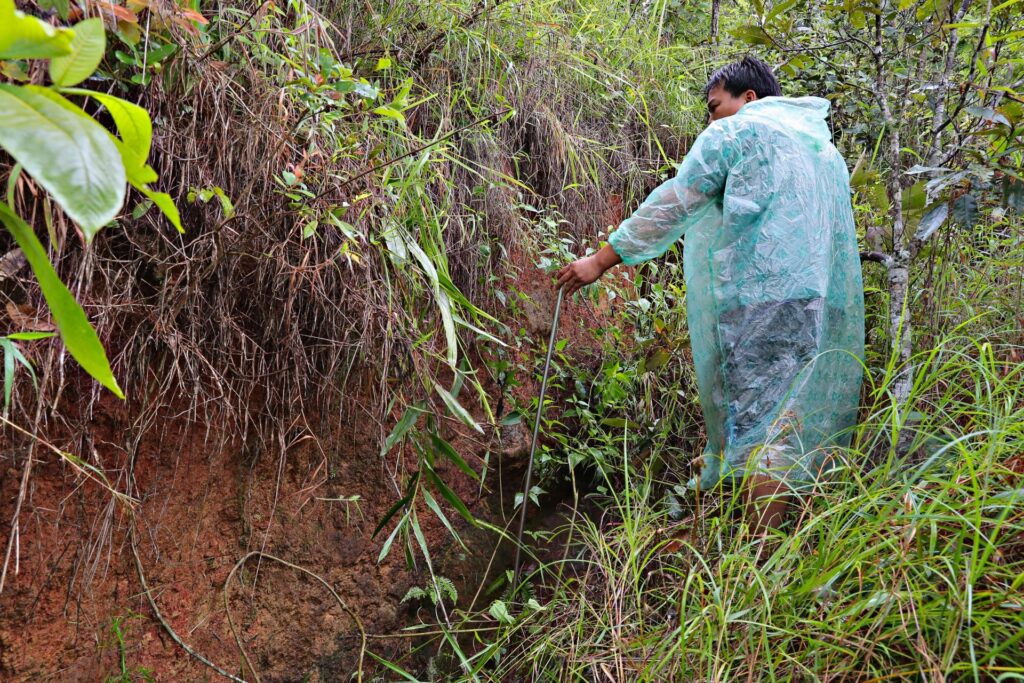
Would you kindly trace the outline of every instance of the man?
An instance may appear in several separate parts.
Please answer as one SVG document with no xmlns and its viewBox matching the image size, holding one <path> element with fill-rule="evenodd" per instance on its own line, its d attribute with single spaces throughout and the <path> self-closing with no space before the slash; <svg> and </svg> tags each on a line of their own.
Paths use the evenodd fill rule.
<svg viewBox="0 0 1024 683">
<path fill-rule="evenodd" d="M 782 523 L 789 493 L 809 486 L 819 475 L 830 451 L 848 444 L 858 405 L 863 351 L 863 291 L 846 164 L 832 143 L 826 120 L 829 101 L 816 97 L 785 98 L 771 69 L 762 61 L 749 57 L 716 71 L 704 89 L 711 123 L 697 138 L 675 177 L 656 188 L 598 252 L 569 264 L 558 273 L 558 283 L 569 294 L 594 281 L 618 262 L 631 265 L 660 256 L 682 237 L 688 320 L 708 443 L 691 486 L 707 489 L 724 480 L 746 482 L 751 525 L 758 530 Z"/>
</svg>

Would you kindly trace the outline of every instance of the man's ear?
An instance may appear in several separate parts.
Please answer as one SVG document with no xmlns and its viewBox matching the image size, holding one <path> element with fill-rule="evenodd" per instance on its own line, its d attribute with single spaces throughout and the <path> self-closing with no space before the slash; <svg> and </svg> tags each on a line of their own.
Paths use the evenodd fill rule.
<svg viewBox="0 0 1024 683">
<path fill-rule="evenodd" d="M 744 103 L 749 103 L 758 99 L 758 97 L 755 91 L 749 88 L 743 95 Z"/>
</svg>

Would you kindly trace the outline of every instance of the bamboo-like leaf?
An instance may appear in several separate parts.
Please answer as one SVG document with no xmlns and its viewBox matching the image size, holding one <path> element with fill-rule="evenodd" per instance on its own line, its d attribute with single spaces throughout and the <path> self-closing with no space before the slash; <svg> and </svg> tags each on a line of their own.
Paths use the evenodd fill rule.
<svg viewBox="0 0 1024 683">
<path fill-rule="evenodd" d="M 455 531 L 447 517 L 443 512 L 437 502 L 428 490 L 424 489 L 423 494 L 424 500 L 430 509 L 435 514 L 452 536 L 459 544 L 462 548 L 469 551 L 459 534 Z"/>
<path fill-rule="evenodd" d="M 78 23 L 73 27 L 74 33 L 69 54 L 52 58 L 49 67 L 50 78 L 56 86 L 73 86 L 83 81 L 94 73 L 102 60 L 105 49 L 105 31 L 102 18 L 90 18 Z"/>
<path fill-rule="evenodd" d="M 406 495 L 392 506 L 377 525 L 372 533 L 371 538 L 375 537 L 384 527 L 388 522 L 397 512 L 401 508 L 411 502 L 414 496 L 414 490 L 420 476 L 418 472 L 412 475 L 406 489 Z"/>
<path fill-rule="evenodd" d="M 6 415 L 9 409 L 12 392 L 14 376 L 14 361 L 13 344 L 8 338 L 0 338 L 0 346 L 3 350 L 4 360 L 4 402 L 3 413 Z"/>
<path fill-rule="evenodd" d="M 125 398 L 113 375 L 105 352 L 96 333 L 81 308 L 59 278 L 48 260 L 45 250 L 32 230 L 8 205 L 0 203 L 0 218 L 15 239 L 35 274 L 61 336 L 68 351 L 89 374 L 120 398 Z"/>
<path fill-rule="evenodd" d="M 474 471 L 462 457 L 447 441 L 443 439 L 435 432 L 431 432 L 430 437 L 434 447 L 435 451 L 451 460 L 457 467 L 475 480 L 479 482 L 481 477 Z"/>
<path fill-rule="evenodd" d="M 465 504 L 443 481 L 428 465 L 424 465 L 423 470 L 427 479 L 436 487 L 438 491 L 459 513 L 466 521 L 475 526 L 477 525 L 476 519 Z"/>
<path fill-rule="evenodd" d="M 402 518 L 385 541 L 378 556 L 377 562 L 380 563 L 389 553 L 394 541 L 407 523 L 408 519 L 407 516 Z"/>
<path fill-rule="evenodd" d="M 455 397 L 435 381 L 434 383 L 435 389 L 441 397 L 453 415 L 465 424 L 475 429 L 478 433 L 483 433 L 482 429 L 463 406 L 459 403 Z"/>
<path fill-rule="evenodd" d="M 424 404 L 421 402 L 409 406 L 403 414 L 399 421 L 386 438 L 380 454 L 382 456 L 386 455 L 409 431 L 415 424 L 418 418 L 424 411 Z"/>
<path fill-rule="evenodd" d="M 432 562 L 428 544 L 427 544 L 416 514 L 415 509 L 410 512 L 410 519 L 409 521 L 412 532 L 417 541 L 431 574 L 433 574 Z"/>
<path fill-rule="evenodd" d="M 15 86 L 0 83 L 0 144 L 46 189 L 56 198 L 68 215 L 82 227 L 87 240 L 91 240 L 97 231 L 115 217 L 124 200 L 126 179 L 125 170 L 120 153 L 108 132 L 76 106 L 51 90 L 36 86 Z"/>
</svg>

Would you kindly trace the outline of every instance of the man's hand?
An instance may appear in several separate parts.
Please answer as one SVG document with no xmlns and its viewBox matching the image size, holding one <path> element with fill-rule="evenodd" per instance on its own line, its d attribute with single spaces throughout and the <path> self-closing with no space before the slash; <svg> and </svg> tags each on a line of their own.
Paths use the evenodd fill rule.
<svg viewBox="0 0 1024 683">
<path fill-rule="evenodd" d="M 565 296 L 569 296 L 582 287 L 595 281 L 605 272 L 614 265 L 621 263 L 621 259 L 609 244 L 607 245 L 593 255 L 579 259 L 561 269 L 557 275 L 557 287 L 565 287 Z"/>
</svg>

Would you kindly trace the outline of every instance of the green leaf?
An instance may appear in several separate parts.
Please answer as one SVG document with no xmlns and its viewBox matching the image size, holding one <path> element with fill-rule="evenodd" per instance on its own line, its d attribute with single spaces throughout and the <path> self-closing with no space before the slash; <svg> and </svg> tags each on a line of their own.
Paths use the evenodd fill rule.
<svg viewBox="0 0 1024 683">
<path fill-rule="evenodd" d="M 13 0 L 0 0 L 0 60 L 17 59 L 50 58 L 70 54 L 74 30 L 63 28 L 57 28 L 35 17 L 29 16 L 15 9 Z"/>
<path fill-rule="evenodd" d="M 16 86 L 0 84 L 0 144 L 46 189 L 56 198 L 68 215 L 82 227 L 88 242 L 97 231 L 115 217 L 124 200 L 126 179 L 125 170 L 119 151 L 106 130 L 73 104 L 54 92 L 38 86 Z"/>
<path fill-rule="evenodd" d="M 177 230 L 180 233 L 184 233 L 179 213 L 170 195 L 162 192 L 156 192 L 144 187 L 137 187 L 138 190 L 154 203 Z"/>
<path fill-rule="evenodd" d="M 459 513 L 466 521 L 475 526 L 477 525 L 477 521 L 464 503 L 444 482 L 428 464 L 424 462 L 422 465 L 427 478 L 436 487 L 438 491 Z"/>
<path fill-rule="evenodd" d="M 394 239 L 402 244 L 404 249 L 414 256 L 429 280 L 437 302 L 442 321 L 442 325 L 446 336 L 447 352 L 447 361 L 454 369 L 457 363 L 458 356 L 457 337 L 455 329 L 452 301 L 448 294 L 447 288 L 443 287 L 441 276 L 431 259 L 415 239 L 400 228 L 395 228 L 394 233 Z M 385 233 L 386 240 L 390 233 Z"/>
<path fill-rule="evenodd" d="M 57 336 L 52 332 L 18 332 L 7 335 L 7 338 L 14 340 L 21 340 L 26 341 L 50 338 Z"/>
<path fill-rule="evenodd" d="M 386 455 L 409 431 L 415 424 L 420 415 L 424 412 L 424 403 L 417 403 L 408 407 L 396 425 L 391 432 L 386 438 L 380 454 L 382 456 Z"/>
<path fill-rule="evenodd" d="M 447 441 L 443 439 L 435 432 L 431 432 L 430 436 L 435 452 L 448 458 L 461 470 L 475 480 L 479 482 L 481 477 L 474 471 L 462 457 Z"/>
<path fill-rule="evenodd" d="M 510 614 L 506 605 L 502 600 L 496 600 L 491 605 L 488 611 L 491 616 L 498 621 L 504 624 L 515 624 L 515 618 Z"/>
<path fill-rule="evenodd" d="M 1016 4 L 1022 0 L 1008 0 L 992 8 L 991 12 L 993 15 Z"/>
<path fill-rule="evenodd" d="M 110 113 L 120 137 L 122 158 L 129 178 L 141 184 L 147 184 L 156 180 L 156 173 L 146 165 L 152 143 L 152 122 L 149 114 L 144 108 L 115 96 L 85 89 L 71 88 L 62 88 L 61 93 L 91 97 L 100 102 Z"/>
<path fill-rule="evenodd" d="M 120 398 L 125 398 L 113 375 L 103 347 L 95 331 L 89 322 L 84 312 L 58 277 L 47 257 L 45 250 L 30 227 L 6 204 L 0 204 L 0 219 L 6 226 L 20 247 L 35 274 L 65 345 L 69 352 L 88 373 Z"/>
<path fill-rule="evenodd" d="M 388 106 L 380 106 L 372 110 L 375 114 L 396 120 L 404 124 L 405 122 L 405 117 L 403 113 Z"/>
<path fill-rule="evenodd" d="M 55 10 L 63 21 L 67 21 L 70 9 L 70 4 L 69 0 L 38 0 L 39 8 L 46 10 Z"/>
<path fill-rule="evenodd" d="M 429 508 L 442 523 L 452 536 L 459 544 L 462 548 L 468 550 L 465 544 L 459 535 L 452 526 L 446 515 L 444 514 L 439 505 L 429 491 L 425 489 L 422 491 L 424 500 Z"/>
<path fill-rule="evenodd" d="M 434 383 L 435 389 L 455 417 L 478 432 L 483 433 L 482 429 L 476 422 L 465 408 L 459 403 L 455 397 L 435 381 Z"/>
<path fill-rule="evenodd" d="M 0 338 L 0 346 L 3 350 L 4 359 L 4 402 L 3 413 L 6 415 L 8 411 L 11 399 L 14 377 L 14 344 L 8 339 L 4 338 Z"/>
<path fill-rule="evenodd" d="M 77 23 L 74 27 L 74 37 L 72 41 L 70 54 L 52 58 L 49 67 L 50 78 L 56 86 L 73 86 L 83 81 L 93 74 L 99 65 L 105 52 L 105 31 L 102 18 L 91 18 Z"/>
<path fill-rule="evenodd" d="M 729 31 L 730 34 L 746 43 L 751 44 L 766 45 L 771 43 L 771 39 L 767 34 L 762 27 L 755 25 L 747 25 L 735 28 Z"/>
<path fill-rule="evenodd" d="M 399 510 L 410 502 L 412 497 L 410 495 L 402 498 L 393 505 L 386 513 L 376 526 L 371 536 L 373 538 L 383 529 L 390 520 Z"/>
<path fill-rule="evenodd" d="M 949 214 L 949 207 L 946 200 L 936 204 L 927 210 L 921 220 L 914 237 L 918 240 L 923 241 L 927 239 L 946 222 Z"/>
<path fill-rule="evenodd" d="M 661 348 L 657 348 L 648 356 L 642 362 L 640 372 L 651 372 L 664 366 L 670 359 L 670 353 L 665 349 Z"/>
<path fill-rule="evenodd" d="M 963 194 L 953 202 L 952 212 L 954 220 L 963 228 L 971 228 L 977 223 L 977 199 L 971 194 Z"/>
<path fill-rule="evenodd" d="M 794 7 L 800 0 L 784 0 L 774 5 L 768 13 L 766 17 L 766 21 L 769 22 L 783 14 Z"/>
</svg>

